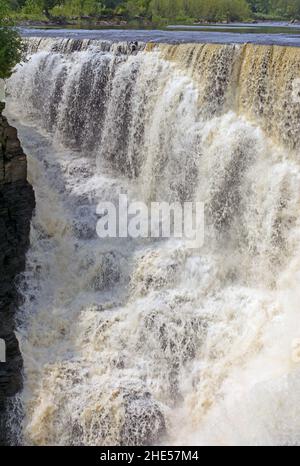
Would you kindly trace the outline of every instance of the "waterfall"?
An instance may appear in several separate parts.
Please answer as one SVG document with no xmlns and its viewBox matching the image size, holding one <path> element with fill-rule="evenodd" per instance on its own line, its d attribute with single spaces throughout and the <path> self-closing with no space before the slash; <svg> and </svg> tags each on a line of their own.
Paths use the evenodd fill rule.
<svg viewBox="0 0 300 466">
<path fill-rule="evenodd" d="M 31 233 L 31 247 L 27 257 L 27 269 L 17 282 L 24 299 L 18 318 L 18 335 L 24 360 L 24 390 L 15 404 L 22 407 L 24 419 L 20 442 L 29 445 L 181 445 L 292 445 L 300 443 L 299 301 L 300 257 L 300 169 L 298 155 L 300 140 L 300 105 L 299 101 L 300 49 L 276 46 L 187 44 L 178 45 L 117 43 L 71 39 L 32 38 L 28 40 L 28 59 L 17 68 L 9 83 L 9 112 L 15 119 L 28 157 L 30 180 L 36 191 L 37 205 Z M 184 241 L 167 240 L 99 239 L 96 234 L 96 207 L 99 201 L 115 201 L 121 192 L 127 192 L 130 199 L 142 201 L 205 201 L 205 243 L 201 250 L 189 249 Z"/>
</svg>

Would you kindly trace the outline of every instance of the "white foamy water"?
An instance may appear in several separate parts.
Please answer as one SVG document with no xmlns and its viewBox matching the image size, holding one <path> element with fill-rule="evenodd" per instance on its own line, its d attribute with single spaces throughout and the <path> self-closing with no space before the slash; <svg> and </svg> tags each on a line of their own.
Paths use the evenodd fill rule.
<svg viewBox="0 0 300 466">
<path fill-rule="evenodd" d="M 24 390 L 20 396 L 24 418 L 20 441 L 27 445 L 177 445 L 283 445 L 300 443 L 300 378 L 297 340 L 300 336 L 299 320 L 300 235 L 299 103 L 294 103 L 291 81 L 300 74 L 300 51 L 289 48 L 221 45 L 137 46 L 72 40 L 30 39 L 30 58 L 10 79 L 9 112 L 17 121 L 23 145 L 29 157 L 29 170 L 37 201 L 26 271 L 18 282 L 25 301 L 20 310 L 18 332 L 24 360 Z M 143 201 L 204 201 L 206 206 L 206 239 L 202 250 L 189 250 L 184 241 L 100 240 L 96 235 L 96 207 L 99 201 L 116 200 L 120 192 L 127 192 L 131 199 Z"/>
</svg>

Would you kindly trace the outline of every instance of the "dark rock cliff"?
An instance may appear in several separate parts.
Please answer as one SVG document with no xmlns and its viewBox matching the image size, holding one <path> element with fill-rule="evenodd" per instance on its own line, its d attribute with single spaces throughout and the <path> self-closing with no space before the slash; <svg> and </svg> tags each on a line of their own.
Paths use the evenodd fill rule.
<svg viewBox="0 0 300 466">
<path fill-rule="evenodd" d="M 6 118 L 2 114 L 3 106 L 0 102 L 0 340 L 5 342 L 6 350 L 6 362 L 0 362 L 0 445 L 7 444 L 7 438 L 5 412 L 7 398 L 16 394 L 22 388 L 22 360 L 17 339 L 14 332 L 15 328 L 15 314 L 18 303 L 18 295 L 15 285 L 15 277 L 25 269 L 25 255 L 29 245 L 30 223 L 35 202 L 33 189 L 27 181 L 27 168 L 26 157 L 20 145 L 16 129 L 10 126 Z"/>
</svg>

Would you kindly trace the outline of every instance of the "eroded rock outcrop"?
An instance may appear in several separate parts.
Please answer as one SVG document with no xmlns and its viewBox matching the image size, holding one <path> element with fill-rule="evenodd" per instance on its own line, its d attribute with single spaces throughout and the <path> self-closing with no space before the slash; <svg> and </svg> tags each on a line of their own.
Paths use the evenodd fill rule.
<svg viewBox="0 0 300 466">
<path fill-rule="evenodd" d="M 22 149 L 18 138 L 16 129 L 10 126 L 7 120 L 2 114 L 4 106 L 0 102 L 0 339 L 4 340 L 6 345 L 6 362 L 0 362 L 0 445 L 7 443 L 5 412 L 7 398 L 16 394 L 22 386 L 22 360 L 17 339 L 14 332 L 15 328 L 15 314 L 18 303 L 18 295 L 15 285 L 15 277 L 24 270 L 26 251 L 29 245 L 30 223 L 32 214 L 35 204 L 33 189 L 27 181 L 27 168 L 26 157 Z"/>
</svg>

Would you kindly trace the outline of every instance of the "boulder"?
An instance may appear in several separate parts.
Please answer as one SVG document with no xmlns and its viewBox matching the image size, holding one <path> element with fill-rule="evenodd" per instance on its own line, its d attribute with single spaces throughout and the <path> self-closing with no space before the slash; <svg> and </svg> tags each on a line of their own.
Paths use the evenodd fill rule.
<svg viewBox="0 0 300 466">
<path fill-rule="evenodd" d="M 124 395 L 125 407 L 125 414 L 123 427 L 121 433 L 121 446 L 149 446 L 157 444 L 163 437 L 166 433 L 166 428 L 164 416 L 158 403 L 154 400 L 149 392 L 136 393 L 132 392 Z"/>
</svg>

